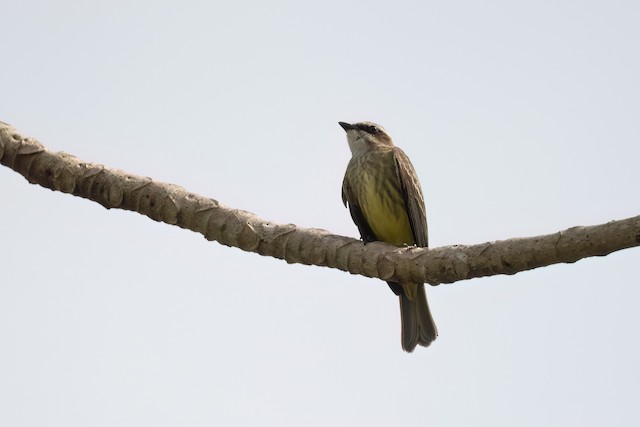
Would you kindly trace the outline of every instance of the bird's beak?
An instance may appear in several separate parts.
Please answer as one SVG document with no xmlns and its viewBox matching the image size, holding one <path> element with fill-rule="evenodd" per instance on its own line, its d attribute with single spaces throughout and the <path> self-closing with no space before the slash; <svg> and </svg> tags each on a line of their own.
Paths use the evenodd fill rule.
<svg viewBox="0 0 640 427">
<path fill-rule="evenodd" d="M 346 131 L 353 129 L 357 129 L 356 128 L 354 125 L 344 122 L 339 122 L 339 125 Z"/>
</svg>

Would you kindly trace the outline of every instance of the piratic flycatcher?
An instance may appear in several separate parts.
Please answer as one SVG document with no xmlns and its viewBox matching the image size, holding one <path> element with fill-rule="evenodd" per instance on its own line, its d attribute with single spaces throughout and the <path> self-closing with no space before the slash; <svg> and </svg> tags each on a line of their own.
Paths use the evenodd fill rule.
<svg viewBox="0 0 640 427">
<path fill-rule="evenodd" d="M 380 241 L 399 246 L 409 246 L 428 247 L 428 237 L 425 205 L 419 181 L 410 160 L 402 150 L 394 145 L 390 136 L 382 127 L 370 122 L 364 122 L 353 124 L 339 122 L 340 126 L 345 130 L 352 157 L 347 167 L 342 188 L 342 200 L 348 208 L 364 242 Z M 402 331 L 402 348 L 409 353 L 418 345 L 427 346 L 437 337 L 437 329 L 430 312 L 423 283 L 402 283 L 388 282 L 391 289 L 400 299 Z"/>
</svg>

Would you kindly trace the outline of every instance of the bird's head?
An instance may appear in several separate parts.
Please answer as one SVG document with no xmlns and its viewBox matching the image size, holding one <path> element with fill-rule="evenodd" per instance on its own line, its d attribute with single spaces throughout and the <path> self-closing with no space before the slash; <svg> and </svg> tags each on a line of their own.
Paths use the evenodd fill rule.
<svg viewBox="0 0 640 427">
<path fill-rule="evenodd" d="M 351 124 L 344 122 L 339 122 L 339 125 L 346 131 L 348 143 L 353 156 L 364 153 L 377 146 L 394 146 L 390 136 L 383 127 L 371 122 L 362 122 Z"/>
</svg>

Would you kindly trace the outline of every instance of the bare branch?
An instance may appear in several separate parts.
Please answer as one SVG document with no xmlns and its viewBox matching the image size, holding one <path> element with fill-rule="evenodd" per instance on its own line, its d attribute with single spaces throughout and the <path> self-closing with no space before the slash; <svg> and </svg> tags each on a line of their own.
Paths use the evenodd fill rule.
<svg viewBox="0 0 640 427">
<path fill-rule="evenodd" d="M 215 200 L 192 193 L 176 185 L 157 182 L 98 164 L 85 162 L 64 152 L 50 153 L 35 139 L 22 137 L 10 125 L 0 122 L 0 162 L 24 176 L 30 183 L 95 201 L 108 209 L 115 208 L 135 211 L 152 219 L 200 233 L 207 239 L 248 251 L 285 260 L 289 263 L 297 263 L 335 268 L 355 274 L 386 280 L 424 282 L 434 285 L 485 276 L 509 274 L 558 263 L 571 263 L 586 257 L 603 256 L 615 251 L 640 245 L 640 216 L 600 225 L 573 228 L 548 235 L 491 242 L 478 245 L 458 245 L 433 249 L 413 248 L 400 248 L 377 242 L 365 244 L 356 239 L 331 234 L 326 230 L 301 228 L 291 224 L 277 224 L 262 219 L 251 213 L 226 207 Z"/>
</svg>

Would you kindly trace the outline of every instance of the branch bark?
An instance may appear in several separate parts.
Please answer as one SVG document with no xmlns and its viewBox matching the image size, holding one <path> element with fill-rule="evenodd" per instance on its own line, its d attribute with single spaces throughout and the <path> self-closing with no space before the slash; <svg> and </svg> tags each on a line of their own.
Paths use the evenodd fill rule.
<svg viewBox="0 0 640 427">
<path fill-rule="evenodd" d="M 293 224 L 279 224 L 264 220 L 249 212 L 227 207 L 215 200 L 192 193 L 176 185 L 158 182 L 95 163 L 86 162 L 64 152 L 49 152 L 38 140 L 23 137 L 10 125 L 0 122 L 0 163 L 23 175 L 30 183 L 88 199 L 98 203 L 108 209 L 114 208 L 135 211 L 152 219 L 200 233 L 208 240 L 214 240 L 224 245 L 281 259 L 287 262 L 330 267 L 365 276 L 400 282 L 408 281 L 435 285 L 491 275 L 510 274 L 558 263 L 571 263 L 586 257 L 607 255 L 612 252 L 640 245 L 640 216 L 593 226 L 580 226 L 547 235 L 490 242 L 477 245 L 457 245 L 430 249 L 418 248 L 399 248 L 380 242 L 364 244 L 359 240 L 332 234 L 325 230 L 300 228 Z"/>
</svg>

